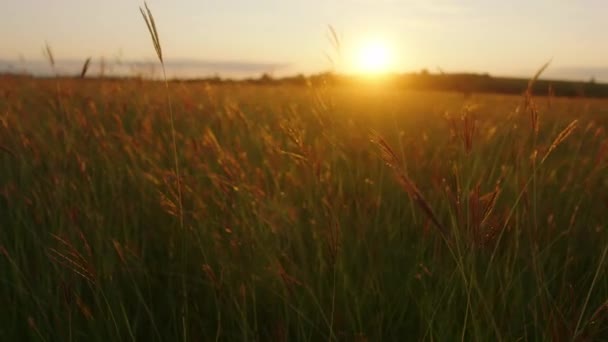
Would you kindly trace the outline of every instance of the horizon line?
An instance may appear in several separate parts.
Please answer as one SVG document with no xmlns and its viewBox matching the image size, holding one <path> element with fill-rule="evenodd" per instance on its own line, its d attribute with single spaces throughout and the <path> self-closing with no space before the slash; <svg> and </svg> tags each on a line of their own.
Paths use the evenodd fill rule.
<svg viewBox="0 0 608 342">
<path fill-rule="evenodd" d="M 329 72 L 332 68 L 309 70 L 289 70 L 296 66 L 292 63 L 268 62 L 187 58 L 167 58 L 163 65 L 175 73 L 171 78 L 190 79 L 217 77 L 222 77 L 246 79 L 266 74 L 272 76 L 279 74 L 284 76 L 311 75 Z M 64 76 L 76 73 L 80 71 L 86 59 L 66 58 L 55 60 L 55 71 L 48 61 L 43 58 L 33 59 L 14 59 L 0 58 L 0 73 L 23 73 L 39 76 L 59 74 Z M 107 59 L 97 58 L 91 60 L 97 62 L 90 64 L 89 69 L 90 73 L 102 73 L 115 76 L 126 76 L 143 73 L 143 71 L 154 74 L 161 65 L 155 58 L 127 59 Z M 550 67 L 541 75 L 541 79 L 576 81 L 583 82 L 593 80 L 601 82 L 608 82 L 608 65 L 606 66 L 564 66 Z M 532 73 L 527 72 L 522 69 L 498 73 L 486 71 L 458 70 L 445 72 L 439 67 L 431 68 L 422 68 L 403 70 L 392 70 L 389 74 L 411 74 L 426 71 L 433 74 L 467 74 L 488 75 L 492 77 L 513 78 L 522 78 L 531 77 Z M 349 75 L 357 73 L 341 71 L 337 74 Z M 56 70 L 68 67 L 73 70 Z M 429 71 L 437 69 L 435 73 Z"/>
</svg>

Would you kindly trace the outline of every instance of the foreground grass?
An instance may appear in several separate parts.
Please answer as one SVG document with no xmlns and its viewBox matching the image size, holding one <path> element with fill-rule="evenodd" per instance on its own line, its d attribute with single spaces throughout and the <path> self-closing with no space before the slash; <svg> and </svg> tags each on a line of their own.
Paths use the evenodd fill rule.
<svg viewBox="0 0 608 342">
<path fill-rule="evenodd" d="M 79 80 L 48 81 L 3 79 L 0 83 L 0 222 L 0 340 L 184 340 L 442 340 L 608 340 L 607 209 L 608 102 L 586 100 L 536 99 L 536 113 L 519 98 L 494 96 L 464 99 L 458 94 L 402 92 L 376 86 L 338 89 L 170 84 L 182 200 L 181 211 L 164 84 L 131 81 L 105 82 Z"/>
</svg>

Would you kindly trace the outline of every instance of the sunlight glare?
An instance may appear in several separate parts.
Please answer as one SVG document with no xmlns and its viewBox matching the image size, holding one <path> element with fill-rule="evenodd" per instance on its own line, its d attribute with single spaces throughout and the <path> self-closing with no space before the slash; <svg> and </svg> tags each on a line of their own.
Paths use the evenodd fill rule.
<svg viewBox="0 0 608 342">
<path fill-rule="evenodd" d="M 391 68 L 392 58 L 391 52 L 386 43 L 378 40 L 374 40 L 362 44 L 358 52 L 355 68 L 357 72 L 368 74 L 377 74 L 387 72 Z"/>
</svg>

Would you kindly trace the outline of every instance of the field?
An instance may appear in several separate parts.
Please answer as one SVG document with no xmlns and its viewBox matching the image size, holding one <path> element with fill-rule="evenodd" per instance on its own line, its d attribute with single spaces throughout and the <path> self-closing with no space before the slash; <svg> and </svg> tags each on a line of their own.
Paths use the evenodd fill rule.
<svg viewBox="0 0 608 342">
<path fill-rule="evenodd" d="M 0 87 L 0 340 L 86 341 L 208 341 L 212 340 L 307 341 L 475 340 L 480 341 L 608 341 L 608 100 L 558 98 L 405 91 L 374 84 L 353 86 L 217 85 L 153 82 L 130 80 L 4 78 Z"/>
</svg>

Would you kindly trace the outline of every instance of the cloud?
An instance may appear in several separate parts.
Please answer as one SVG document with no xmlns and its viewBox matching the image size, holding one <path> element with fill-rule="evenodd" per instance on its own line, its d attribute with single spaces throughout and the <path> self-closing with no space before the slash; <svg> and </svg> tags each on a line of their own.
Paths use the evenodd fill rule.
<svg viewBox="0 0 608 342">
<path fill-rule="evenodd" d="M 169 59 L 164 62 L 169 77 L 203 77 L 217 74 L 221 76 L 232 77 L 243 77 L 258 76 L 263 73 L 272 73 L 284 71 L 292 66 L 287 63 L 243 61 L 222 61 L 187 59 Z M 156 60 L 138 60 L 120 61 L 106 60 L 104 67 L 99 59 L 93 59 L 88 73 L 94 75 L 103 71 L 106 75 L 132 75 L 137 74 L 151 76 L 160 74 L 160 66 Z M 26 72 L 38 76 L 46 76 L 55 74 L 47 61 L 41 60 L 13 61 L 7 60 L 0 60 L 0 72 Z M 85 60 L 56 60 L 56 69 L 59 74 L 66 75 L 75 75 L 79 73 Z"/>
<path fill-rule="evenodd" d="M 549 68 L 546 73 L 547 77 L 562 79 L 567 79 L 583 81 L 587 81 L 593 78 L 598 81 L 604 82 L 608 81 L 608 66 L 604 67 L 582 67 L 571 66 L 567 67 L 561 67 Z"/>
</svg>

